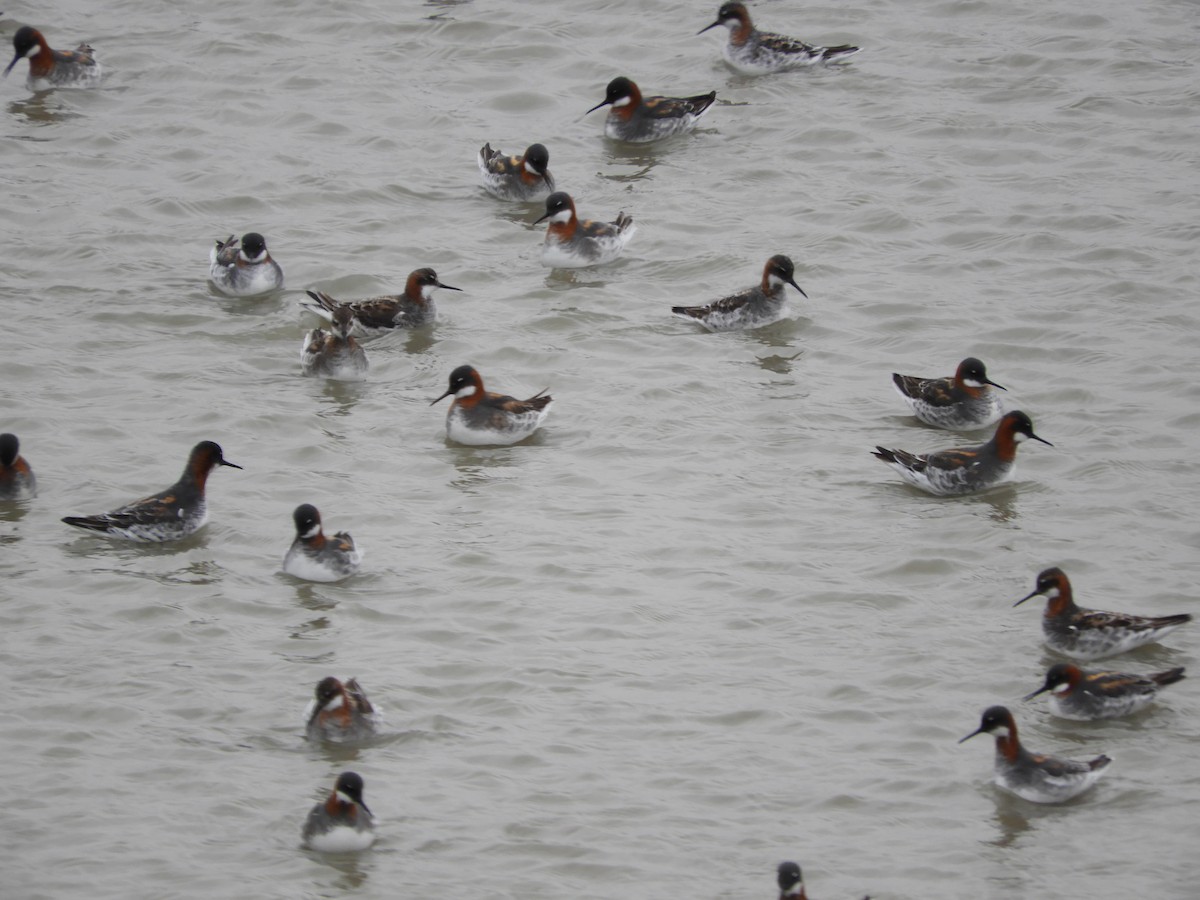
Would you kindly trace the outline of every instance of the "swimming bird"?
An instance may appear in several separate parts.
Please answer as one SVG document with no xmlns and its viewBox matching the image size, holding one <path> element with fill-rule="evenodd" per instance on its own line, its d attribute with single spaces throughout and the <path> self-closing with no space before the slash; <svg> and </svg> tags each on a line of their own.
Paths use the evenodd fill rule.
<svg viewBox="0 0 1200 900">
<path fill-rule="evenodd" d="M 357 301 L 342 302 L 321 291 L 306 291 L 314 303 L 304 303 L 305 307 L 331 322 L 333 313 L 339 307 L 346 307 L 352 312 L 353 334 L 366 337 L 378 336 L 393 329 L 406 329 L 419 327 L 436 321 L 436 307 L 433 300 L 433 292 L 438 288 L 456 291 L 462 290 L 441 282 L 433 268 L 424 267 L 412 271 L 407 277 L 404 291 L 399 294 L 381 296 Z"/>
<path fill-rule="evenodd" d="M 636 231 L 632 218 L 621 211 L 611 224 L 590 220 L 579 220 L 574 202 L 569 194 L 560 191 L 552 194 L 546 200 L 546 212 L 533 223 L 550 220 L 541 255 L 542 265 L 553 268 L 576 268 L 605 264 L 618 258 Z"/>
<path fill-rule="evenodd" d="M 1043 686 L 1022 698 L 1027 701 L 1043 693 L 1049 692 L 1049 706 L 1052 713 L 1062 718 L 1077 720 L 1090 720 L 1122 717 L 1140 710 L 1150 704 L 1156 697 L 1160 688 L 1183 680 L 1185 670 L 1181 667 L 1144 676 L 1110 671 L 1085 671 L 1070 663 L 1057 663 L 1048 670 Z"/>
<path fill-rule="evenodd" d="M 807 294 L 794 281 L 794 265 L 789 257 L 782 255 L 776 255 L 768 259 L 764 267 L 760 284 L 714 302 L 706 306 L 686 307 L 671 307 L 674 315 L 697 322 L 712 332 L 751 329 L 770 324 L 786 317 L 786 300 L 784 285 L 790 285 L 807 298 Z"/>
<path fill-rule="evenodd" d="M 285 555 L 282 568 L 285 573 L 307 581 L 327 583 L 342 580 L 356 573 L 361 565 L 362 554 L 349 533 L 337 532 L 330 539 L 323 532 L 320 514 L 316 507 L 310 504 L 303 504 L 294 509 L 293 518 L 296 529 L 296 537 Z"/>
<path fill-rule="evenodd" d="M 330 676 L 320 680 L 315 689 L 315 696 L 309 703 L 305 712 L 306 734 L 309 740 L 315 741 L 352 742 L 368 737 L 375 732 L 378 717 L 376 711 L 356 679 L 352 678 L 345 682 Z"/>
<path fill-rule="evenodd" d="M 29 26 L 22 26 L 13 35 L 14 57 L 3 73 L 6 77 L 22 58 L 29 58 L 30 65 L 26 85 L 31 90 L 38 91 L 58 87 L 88 88 L 96 85 L 101 81 L 102 69 L 95 57 L 93 47 L 81 42 L 74 51 L 60 51 L 51 49 L 40 31 Z"/>
<path fill-rule="evenodd" d="M 626 77 L 616 77 L 608 84 L 605 99 L 587 111 L 589 113 L 607 105 L 611 107 L 605 120 L 605 134 L 612 139 L 636 143 L 652 142 L 690 131 L 695 127 L 699 119 L 715 101 L 716 92 L 684 98 L 656 96 L 644 98 L 637 85 Z"/>
<path fill-rule="evenodd" d="M 347 771 L 340 774 L 330 795 L 324 802 L 316 804 L 311 810 L 302 829 L 303 842 L 310 849 L 322 852 L 335 853 L 356 852 L 369 848 L 375 840 L 373 815 L 363 800 L 364 782 L 359 774 Z"/>
<path fill-rule="evenodd" d="M 0 501 L 18 501 L 31 499 L 36 496 L 36 478 L 33 471 L 27 462 L 19 453 L 19 441 L 16 435 L 9 433 L 0 434 Z"/>
<path fill-rule="evenodd" d="M 369 364 L 365 351 L 352 334 L 354 320 L 352 311 L 347 306 L 339 306 L 334 309 L 331 331 L 326 332 L 318 328 L 308 332 L 303 341 L 301 351 L 302 374 L 323 376 L 335 380 L 352 381 L 365 379 Z"/>
<path fill-rule="evenodd" d="M 212 470 L 220 466 L 243 468 L 224 459 L 221 447 L 212 441 L 202 441 L 192 449 L 180 479 L 166 490 L 103 514 L 79 517 L 69 516 L 62 519 L 64 523 L 112 538 L 141 542 L 168 542 L 183 539 L 200 529 L 208 519 L 205 489 L 207 479 Z"/>
<path fill-rule="evenodd" d="M 797 863 L 790 861 L 786 861 L 779 864 L 777 871 L 777 881 L 780 891 L 780 900 L 807 900 L 801 869 Z M 870 900 L 870 897 L 866 897 L 862 900 Z"/>
<path fill-rule="evenodd" d="M 800 40 L 773 33 L 760 31 L 754 27 L 746 7 L 741 2 L 727 2 L 720 7 L 716 20 L 698 33 L 702 34 L 715 27 L 724 26 L 729 30 L 727 43 L 723 46 L 723 55 L 728 64 L 738 71 L 749 74 L 766 74 L 824 63 L 842 62 L 861 48 L 850 45 L 823 47 L 809 44 Z"/>
<path fill-rule="evenodd" d="M 219 292 L 228 296 L 241 297 L 255 296 L 282 289 L 284 281 L 282 269 L 269 254 L 262 234 L 250 232 L 243 235 L 240 242 L 232 235 L 224 241 L 217 240 L 210 254 L 210 265 L 209 280 Z"/>
<path fill-rule="evenodd" d="M 449 439 L 461 444 L 479 446 L 513 444 L 530 436 L 538 429 L 546 417 L 552 398 L 543 391 L 526 400 L 518 400 L 510 396 L 486 391 L 481 376 L 473 367 L 463 364 L 450 373 L 448 390 L 430 403 L 435 404 L 445 397 L 453 395 L 454 399 L 446 417 L 446 431 Z"/>
<path fill-rule="evenodd" d="M 1074 603 L 1071 582 L 1061 569 L 1052 566 L 1039 573 L 1034 590 L 1013 604 L 1017 606 L 1036 596 L 1045 596 L 1047 603 L 1042 621 L 1046 645 L 1062 654 L 1081 660 L 1092 660 L 1119 654 L 1158 640 L 1192 619 L 1190 613 L 1149 617 L 1081 608 Z"/>
<path fill-rule="evenodd" d="M 1016 723 L 1010 711 L 1002 706 L 993 706 L 984 711 L 979 728 L 960 739 L 959 744 L 982 732 L 995 735 L 995 783 L 1000 787 L 1026 800 L 1037 803 L 1060 803 L 1079 795 L 1092 786 L 1102 775 L 1112 760 L 1104 754 L 1087 761 L 1072 760 L 1028 752 L 1020 743 Z"/>
<path fill-rule="evenodd" d="M 1024 412 L 1012 411 L 1001 419 L 992 438 L 984 444 L 969 448 L 951 449 L 924 454 L 913 454 L 906 451 L 877 446 L 873 455 L 891 466 L 909 484 L 935 495 L 959 495 L 982 491 L 1012 479 L 1015 473 L 1016 450 L 1019 443 L 1029 438 L 1054 446 L 1034 433 L 1031 420 Z"/>
<path fill-rule="evenodd" d="M 1006 389 L 989 379 L 983 362 L 973 357 L 962 360 L 953 376 L 942 378 L 925 378 L 892 373 L 893 385 L 919 420 L 933 426 L 950 430 L 970 430 L 984 428 L 993 424 L 1004 414 L 998 393 L 989 388 Z"/>
<path fill-rule="evenodd" d="M 548 169 L 549 152 L 542 143 L 535 143 L 529 146 L 522 156 L 509 156 L 491 148 L 489 143 L 480 149 L 477 160 L 484 188 L 492 195 L 502 200 L 525 201 L 538 200 L 552 192 L 555 186 L 553 177 Z"/>
</svg>

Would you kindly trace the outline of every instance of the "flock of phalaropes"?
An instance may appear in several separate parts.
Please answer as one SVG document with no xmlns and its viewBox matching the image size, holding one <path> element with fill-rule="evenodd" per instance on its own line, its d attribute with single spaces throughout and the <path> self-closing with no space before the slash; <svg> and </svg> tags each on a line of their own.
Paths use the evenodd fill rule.
<svg viewBox="0 0 1200 900">
<path fill-rule="evenodd" d="M 1037 434 L 1027 413 L 1006 412 L 982 360 L 966 358 L 951 377 L 893 376 L 894 386 L 921 422 L 946 430 L 967 431 L 997 426 L 985 444 L 918 454 L 878 446 L 874 454 L 910 484 L 933 495 L 963 495 L 987 490 L 1014 478 L 1017 444 L 1029 439 L 1051 444 Z M 541 259 L 548 268 L 606 265 L 620 255 L 637 229 L 623 211 L 611 223 L 579 219 L 572 195 L 556 189 L 546 146 L 533 142 L 521 156 L 509 156 L 485 143 L 476 158 L 484 190 L 501 200 L 546 203 L 538 222 L 549 221 Z M 313 289 L 305 306 L 329 322 L 332 330 L 313 329 L 304 336 L 301 354 L 302 373 L 346 380 L 363 379 L 369 366 L 359 340 L 435 321 L 434 289 L 461 290 L 442 282 L 432 268 L 410 272 L 403 293 L 344 303 Z M 1189 614 L 1149 617 L 1080 608 L 1074 603 L 1070 581 L 1059 568 L 1040 572 L 1035 589 L 1015 604 L 1040 596 L 1048 600 L 1042 622 L 1047 645 L 1058 654 L 1083 662 L 1113 656 L 1156 641 L 1192 619 Z M 97 515 L 63 517 L 65 523 L 112 539 L 156 543 L 182 540 L 207 522 L 206 483 L 217 467 L 242 468 L 226 459 L 219 444 L 204 440 L 192 448 L 180 479 L 163 491 Z M 1082 794 L 1098 780 L 1112 761 L 1105 755 L 1080 761 L 1032 753 L 1021 744 L 1012 711 L 998 705 L 985 709 L 979 727 L 959 741 L 987 732 L 995 737 L 995 783 L 1034 803 L 1060 803 Z M 1152 703 L 1160 689 L 1184 678 L 1182 667 L 1145 675 L 1085 669 L 1065 661 L 1051 666 L 1042 686 L 1022 698 L 1027 701 L 1048 692 L 1051 713 L 1062 718 L 1092 720 L 1130 715 Z M 448 389 L 432 402 L 454 397 L 445 420 L 448 439 L 466 445 L 514 444 L 529 437 L 542 425 L 552 401 L 544 391 L 524 401 L 485 390 L 481 375 L 465 364 L 450 372 Z M 643 144 L 690 132 L 715 103 L 716 91 L 689 97 L 644 96 L 632 79 L 616 77 L 590 112 L 608 106 L 603 132 L 613 140 Z M 756 29 L 744 4 L 730 1 L 700 34 L 722 25 L 729 30 L 722 56 L 737 71 L 759 75 L 844 60 L 860 49 L 851 45 L 823 47 Z M 714 331 L 755 329 L 786 318 L 786 285 L 808 297 L 796 281 L 794 263 L 781 253 L 766 260 L 760 283 L 704 306 L 672 307 L 672 313 Z M 323 852 L 366 850 L 375 841 L 374 818 L 363 799 L 364 781 L 356 772 L 342 772 L 327 798 L 313 807 L 302 828 L 304 845 Z M 317 507 L 304 503 L 292 513 L 297 536 L 283 558 L 282 571 L 301 580 L 326 582 L 342 580 L 358 572 L 363 554 L 346 531 L 326 536 Z M 381 718 L 357 680 L 328 677 L 319 682 L 305 715 L 306 736 L 312 741 L 359 742 L 374 735 Z M 210 254 L 209 282 L 226 296 L 249 297 L 282 290 L 285 276 L 258 232 L 217 241 Z M 98 85 L 103 71 L 87 43 L 67 52 L 51 49 L 40 31 L 24 25 L 13 34 L 14 55 L 5 76 L 23 59 L 29 60 L 28 87 L 34 90 Z M 0 502 L 29 501 L 36 496 L 36 479 L 13 434 L 0 434 Z M 781 898 L 805 898 L 800 866 L 784 861 L 776 871 Z"/>
</svg>

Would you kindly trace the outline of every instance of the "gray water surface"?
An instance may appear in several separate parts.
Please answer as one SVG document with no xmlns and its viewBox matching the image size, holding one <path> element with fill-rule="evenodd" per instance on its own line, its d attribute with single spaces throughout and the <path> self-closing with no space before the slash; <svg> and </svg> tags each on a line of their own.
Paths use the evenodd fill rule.
<svg viewBox="0 0 1200 900">
<path fill-rule="evenodd" d="M 777 862 L 798 859 L 814 898 L 1195 897 L 1200 719 L 1194 679 L 1169 688 L 1151 710 L 1123 722 L 1067 723 L 1021 700 L 1056 659 L 1040 645 L 1040 601 L 1011 609 L 1045 566 L 1063 566 L 1084 605 L 1148 614 L 1196 611 L 1200 502 L 1197 278 L 1200 9 L 1194 2 L 755 4 L 759 25 L 814 41 L 864 46 L 848 66 L 751 79 L 724 66 L 711 3 L 172 3 L 7 7 L 0 38 L 31 22 L 58 48 L 90 41 L 109 72 L 100 89 L 29 94 L 23 61 L 0 86 L 4 184 L 0 430 L 16 432 L 42 486 L 36 501 L 0 512 L 4 895 L 19 898 L 445 897 L 772 898 Z M 869 454 L 876 443 L 919 451 L 977 443 L 983 435 L 936 433 L 907 416 L 889 374 L 948 375 L 965 355 L 979 356 L 1053 447 L 1024 444 L 1017 483 L 976 498 L 935 499 L 908 488 Z M 331 385 L 299 375 L 304 288 L 352 299 L 395 290 L 421 265 L 464 292 L 440 292 L 436 327 L 370 342 L 371 375 L 364 385 Z M 545 142 L 552 172 L 587 217 L 632 214 L 640 229 L 621 261 L 599 269 L 552 273 L 538 265 L 541 208 L 496 202 L 479 188 L 474 156 L 486 140 L 512 153 Z M 73 532 L 59 517 L 108 509 L 171 484 L 193 444 L 209 438 L 245 469 L 213 473 L 208 527 L 177 546 L 124 546 Z M 1116 761 L 1094 792 L 1062 807 L 1034 807 L 992 787 L 989 739 L 956 744 L 992 703 L 1011 705 L 1030 749 Z M 463 362 L 478 367 L 489 387 L 525 397 L 547 387 L 557 400 L 541 434 L 510 449 L 463 449 L 444 440 L 446 376 Z M 719 95 L 695 134 L 642 148 L 603 138 L 603 86 L 622 73 L 651 93 Z M 670 305 L 704 303 L 753 283 L 774 252 L 796 260 L 795 319 L 751 333 L 710 335 L 669 316 Z M 321 858 L 298 848 L 307 808 L 348 768 L 362 773 L 381 840 L 357 858 Z M 327 674 L 357 677 L 387 715 L 384 735 L 361 749 L 310 746 L 299 719 L 314 685 Z M 363 574 L 340 585 L 304 585 L 278 573 L 297 503 L 317 504 L 330 530 L 349 529 L 367 551 Z M 204 282 L 213 239 L 260 230 L 289 279 L 284 293 L 256 301 L 218 298 Z M 1137 673 L 1196 663 L 1197 625 L 1110 664 Z"/>
</svg>

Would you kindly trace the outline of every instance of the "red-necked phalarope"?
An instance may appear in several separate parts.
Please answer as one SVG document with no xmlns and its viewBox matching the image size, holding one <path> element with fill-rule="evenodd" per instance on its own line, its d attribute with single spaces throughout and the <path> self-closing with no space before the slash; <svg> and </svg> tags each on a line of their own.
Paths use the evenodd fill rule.
<svg viewBox="0 0 1200 900">
<path fill-rule="evenodd" d="M 711 331 L 726 331 L 752 329 L 773 323 L 786 317 L 785 285 L 790 285 L 807 298 L 806 294 L 794 280 L 794 265 L 789 257 L 782 255 L 775 255 L 766 261 L 760 284 L 714 302 L 706 306 L 692 307 L 673 307 L 672 311 L 675 315 L 697 322 Z"/>
<path fill-rule="evenodd" d="M 790 861 L 786 861 L 779 864 L 777 871 L 777 881 L 780 891 L 780 900 L 807 900 L 801 869 L 797 863 Z M 863 900 L 870 900 L 870 897 L 864 897 Z"/>
<path fill-rule="evenodd" d="M 251 232 L 244 234 L 240 242 L 232 235 L 225 241 L 217 241 L 210 254 L 210 265 L 209 280 L 220 293 L 235 297 L 250 297 L 282 289 L 285 280 L 281 268 L 270 255 L 261 234 Z"/>
<path fill-rule="evenodd" d="M 978 734 L 987 732 L 995 735 L 995 783 L 1000 787 L 1026 800 L 1037 803 L 1057 803 L 1069 800 L 1090 788 L 1102 775 L 1112 760 L 1107 756 L 1102 755 L 1087 761 L 1070 760 L 1041 754 L 1030 753 L 1020 743 L 1015 721 L 1009 710 L 1002 706 L 993 706 L 984 711 L 979 728 L 960 739 L 961 743 Z"/>
<path fill-rule="evenodd" d="M 328 538 L 323 531 L 319 511 L 312 504 L 302 504 L 295 509 L 293 516 L 297 534 L 283 561 L 283 571 L 294 577 L 313 582 L 333 582 L 342 580 L 356 573 L 361 563 L 362 554 L 350 534 L 341 531 Z"/>
<path fill-rule="evenodd" d="M 1081 608 L 1075 604 L 1070 581 L 1061 569 L 1055 567 L 1044 570 L 1038 575 L 1035 590 L 1015 602 L 1014 607 L 1036 596 L 1045 596 L 1047 603 L 1042 621 L 1046 644 L 1060 653 L 1081 660 L 1092 660 L 1119 654 L 1158 640 L 1193 618 L 1189 613 L 1155 617 L 1148 617 Z"/>
<path fill-rule="evenodd" d="M 589 113 L 607 105 L 612 106 L 605 121 L 605 134 L 612 139 L 636 143 L 651 142 L 690 131 L 695 127 L 699 119 L 715 101 L 716 92 L 685 98 L 676 98 L 657 96 L 643 98 L 638 86 L 628 78 L 619 77 L 612 80 L 607 87 L 605 100 L 586 111 Z"/>
<path fill-rule="evenodd" d="M 379 716 L 356 679 L 352 678 L 345 682 L 331 676 L 323 679 L 315 688 L 315 694 L 305 711 L 306 733 L 308 739 L 314 741 L 353 742 L 369 737 L 375 732 Z"/>
<path fill-rule="evenodd" d="M 99 83 L 102 73 L 101 65 L 96 61 L 92 47 L 82 42 L 74 51 L 60 51 L 50 48 L 41 32 L 29 26 L 23 26 L 13 35 L 14 57 L 3 74 L 7 76 L 21 58 L 29 58 L 30 66 L 26 84 L 29 89 L 37 91 L 58 87 L 92 87 Z"/>
<path fill-rule="evenodd" d="M 949 430 L 971 430 L 985 428 L 995 423 L 1004 412 L 997 392 L 989 389 L 1007 390 L 989 379 L 983 362 L 975 358 L 966 358 L 960 363 L 953 377 L 941 378 L 924 378 L 893 373 L 892 378 L 896 390 L 910 407 L 917 418 L 926 424 Z"/>
<path fill-rule="evenodd" d="M 442 283 L 433 269 L 428 267 L 415 270 L 408 275 L 403 293 L 376 297 L 357 301 L 341 302 L 322 292 L 306 291 L 314 303 L 305 302 L 304 306 L 331 322 L 333 311 L 340 307 L 347 307 L 353 315 L 353 333 L 365 337 L 377 336 L 393 329 L 415 328 L 434 322 L 436 318 L 436 307 L 433 300 L 433 292 L 438 288 L 458 291 L 462 289 Z"/>
<path fill-rule="evenodd" d="M 549 218 L 550 222 L 543 246 L 541 258 L 542 265 L 552 268 L 577 268 L 605 264 L 617 258 L 636 231 L 632 218 L 620 211 L 612 224 L 590 220 L 579 221 L 573 199 L 567 193 L 559 191 L 550 195 L 546 202 L 546 211 L 534 224 Z"/>
<path fill-rule="evenodd" d="M 1110 671 L 1085 671 L 1070 663 L 1059 663 L 1048 669 L 1044 685 L 1022 698 L 1027 701 L 1043 693 L 1049 692 L 1049 706 L 1052 713 L 1062 718 L 1077 720 L 1090 720 L 1123 717 L 1140 710 L 1148 705 L 1155 699 L 1160 688 L 1183 680 L 1185 670 L 1181 667 L 1144 676 Z"/>
<path fill-rule="evenodd" d="M 36 478 L 31 468 L 19 452 L 19 439 L 11 433 L 0 434 L 0 501 L 17 501 L 31 499 L 36 496 Z"/>
<path fill-rule="evenodd" d="M 873 455 L 896 470 L 906 482 L 935 495 L 961 495 L 985 490 L 1012 479 L 1015 473 L 1015 460 L 1018 443 L 1030 438 L 1054 446 L 1034 433 L 1031 420 L 1024 412 L 1014 411 L 1005 415 L 1000 421 L 992 438 L 984 444 L 972 448 L 950 449 L 921 455 L 877 446 Z"/>
<path fill-rule="evenodd" d="M 842 62 L 861 48 L 850 45 L 824 47 L 811 45 L 799 40 L 773 33 L 758 31 L 753 25 L 746 7 L 741 2 L 729 2 L 720 7 L 716 20 L 697 34 L 702 34 L 715 27 L 724 26 L 729 29 L 727 42 L 723 48 L 723 56 L 729 65 L 741 72 L 749 74 L 765 74 L 823 63 Z"/>
<path fill-rule="evenodd" d="M 481 376 L 472 366 L 464 365 L 457 368 L 450 374 L 448 390 L 433 401 L 431 405 L 452 394 L 454 398 L 446 418 L 446 431 L 449 439 L 461 444 L 480 446 L 513 444 L 530 436 L 539 428 L 547 414 L 553 399 L 543 391 L 526 400 L 518 400 L 510 396 L 486 391 Z"/>
<path fill-rule="evenodd" d="M 352 381 L 363 380 L 366 376 L 369 366 L 365 351 L 352 334 L 354 321 L 352 311 L 343 305 L 334 309 L 330 332 L 314 329 L 307 333 L 303 341 L 301 351 L 302 374 L 322 376 L 335 380 Z"/>
<path fill-rule="evenodd" d="M 554 180 L 548 169 L 549 154 L 547 149 L 542 143 L 534 143 L 527 148 L 523 156 L 508 156 L 486 144 L 479 152 L 477 160 L 485 190 L 492 195 L 502 200 L 523 201 L 539 200 L 555 190 Z"/>
<path fill-rule="evenodd" d="M 224 459 L 221 446 L 211 441 L 204 441 L 193 447 L 181 477 L 174 485 L 159 493 L 132 503 L 108 513 L 82 517 L 67 516 L 61 520 L 65 523 L 112 538 L 141 542 L 167 542 L 179 540 L 193 534 L 205 524 L 207 517 L 205 490 L 206 480 L 213 469 L 220 466 L 243 468 Z"/>
<path fill-rule="evenodd" d="M 325 801 L 314 806 L 308 815 L 302 831 L 303 843 L 311 849 L 322 852 L 335 853 L 356 852 L 369 848 L 375 840 L 373 816 L 363 799 L 363 779 L 355 772 L 343 772 L 337 779 L 334 789 Z"/>
</svg>

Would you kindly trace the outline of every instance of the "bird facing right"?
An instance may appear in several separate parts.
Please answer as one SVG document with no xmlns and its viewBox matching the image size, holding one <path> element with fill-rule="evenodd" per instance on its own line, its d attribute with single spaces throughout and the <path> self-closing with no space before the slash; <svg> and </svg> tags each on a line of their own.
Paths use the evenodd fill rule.
<svg viewBox="0 0 1200 900">
<path fill-rule="evenodd" d="M 895 388 L 919 420 L 932 426 L 950 430 L 971 430 L 985 428 L 995 423 L 1004 412 L 997 392 L 989 389 L 1007 390 L 989 379 L 983 362 L 972 357 L 962 360 L 953 376 L 942 378 L 926 378 L 893 373 L 892 377 Z"/>
<path fill-rule="evenodd" d="M 696 322 L 710 331 L 731 331 L 758 328 L 787 318 L 785 285 L 790 285 L 807 299 L 807 295 L 794 280 L 794 266 L 791 259 L 784 255 L 775 255 L 767 260 L 762 272 L 761 283 L 707 305 L 694 307 L 671 307 L 674 315 Z"/>
<path fill-rule="evenodd" d="M 1024 412 L 1012 411 L 1001 419 L 992 438 L 987 442 L 976 447 L 951 449 L 924 454 L 913 454 L 906 451 L 877 446 L 873 455 L 890 466 L 908 483 L 929 493 L 940 496 L 969 494 L 988 489 L 1014 478 L 1017 445 L 1029 438 L 1048 445 L 1052 444 L 1034 433 L 1032 422 Z"/>
<path fill-rule="evenodd" d="M 548 168 L 549 152 L 542 143 L 534 143 L 520 156 L 508 156 L 486 144 L 479 152 L 477 160 L 483 186 L 487 192 L 498 199 L 514 201 L 529 201 L 541 199 L 554 191 L 555 182 Z"/>
<path fill-rule="evenodd" d="M 193 447 L 184 470 L 178 481 L 165 490 L 107 513 L 88 516 L 69 516 L 62 519 L 64 523 L 108 537 L 138 542 L 160 543 L 180 540 L 199 530 L 207 522 L 206 481 L 213 469 L 223 466 L 239 469 L 243 468 L 224 459 L 222 448 L 212 441 L 203 441 Z"/>
<path fill-rule="evenodd" d="M 304 301 L 303 306 L 328 321 L 333 321 L 335 312 L 340 308 L 346 308 L 351 312 L 352 335 L 372 338 L 387 333 L 394 329 L 407 329 L 420 327 L 435 322 L 437 315 L 433 294 L 437 288 L 458 291 L 462 289 L 442 283 L 433 268 L 425 267 L 409 272 L 403 293 L 375 297 L 357 301 L 342 302 L 321 291 L 306 291 L 312 302 Z"/>
</svg>

